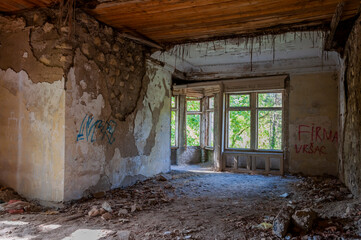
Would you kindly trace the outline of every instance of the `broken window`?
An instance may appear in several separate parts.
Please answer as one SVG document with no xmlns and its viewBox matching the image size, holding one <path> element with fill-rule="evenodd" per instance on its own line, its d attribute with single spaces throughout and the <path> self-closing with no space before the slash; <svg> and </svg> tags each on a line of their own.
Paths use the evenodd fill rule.
<svg viewBox="0 0 361 240">
<path fill-rule="evenodd" d="M 207 106 L 206 111 L 207 123 L 206 121 L 207 126 L 206 145 L 206 146 L 211 147 L 213 147 L 214 133 L 214 97 L 208 97 L 207 100 Z"/>
<path fill-rule="evenodd" d="M 178 144 L 178 105 L 179 107 L 178 100 L 178 96 L 175 96 L 171 97 L 171 145 L 172 147 L 176 147 Z"/>
<path fill-rule="evenodd" d="M 282 115 L 282 92 L 269 92 L 265 93 L 259 92 L 252 92 L 250 93 L 230 93 L 226 95 L 226 108 L 227 130 L 226 135 L 227 140 L 226 144 L 228 149 L 249 149 L 253 150 L 257 149 L 262 150 L 282 150 L 282 123 L 283 119 Z"/>
<path fill-rule="evenodd" d="M 187 98 L 186 103 L 187 114 L 186 119 L 186 132 L 187 146 L 200 146 L 200 134 L 201 116 L 202 112 L 201 111 L 201 101 L 202 100 L 198 99 Z"/>
</svg>

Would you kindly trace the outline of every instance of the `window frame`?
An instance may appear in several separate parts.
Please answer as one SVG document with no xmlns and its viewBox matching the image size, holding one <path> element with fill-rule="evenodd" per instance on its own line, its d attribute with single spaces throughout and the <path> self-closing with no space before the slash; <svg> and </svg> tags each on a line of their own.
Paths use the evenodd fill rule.
<svg viewBox="0 0 361 240">
<path fill-rule="evenodd" d="M 284 99 L 284 95 L 282 91 L 268 91 L 266 92 L 256 92 L 256 122 L 255 141 L 255 148 L 259 151 L 282 151 L 284 144 Z M 262 111 L 281 111 L 282 117 L 282 127 L 281 138 L 282 140 L 281 149 L 259 149 L 258 135 L 259 131 L 258 132 L 259 116 L 259 112 Z M 259 97 L 258 99 L 258 94 L 262 94 L 263 93 L 281 93 L 282 95 L 282 106 L 280 107 L 258 107 L 258 103 Z"/>
<path fill-rule="evenodd" d="M 214 148 L 214 127 L 215 101 L 215 96 L 213 95 L 209 96 L 207 96 L 206 101 L 206 107 L 205 112 L 206 124 L 205 129 L 206 133 L 205 140 L 205 145 L 204 143 L 205 148 L 209 150 L 213 150 Z M 212 141 L 213 143 L 213 147 L 210 143 L 211 138 L 210 137 L 210 128 L 211 124 L 210 119 L 210 113 L 213 113 L 213 137 Z M 210 99 L 213 98 L 213 106 L 211 109 L 210 104 Z"/>
<path fill-rule="evenodd" d="M 202 146 L 202 123 L 203 117 L 202 106 L 202 100 L 201 98 L 191 97 L 186 97 L 185 102 L 185 108 L 186 112 L 185 121 L 185 133 L 186 131 L 185 138 L 185 145 L 188 147 L 193 147 L 197 148 Z M 189 115 L 199 115 L 199 145 L 195 146 L 189 146 L 188 144 L 187 123 L 187 116 Z M 188 111 L 188 101 L 199 101 L 199 111 Z"/>
<path fill-rule="evenodd" d="M 177 149 L 179 146 L 179 136 L 178 132 L 179 126 L 179 96 L 177 95 L 172 95 L 170 99 L 171 115 L 174 110 L 175 114 L 175 144 L 173 147 L 172 142 L 172 136 L 170 140 L 171 145 L 171 149 Z M 175 107 L 172 106 L 172 97 L 176 98 L 175 99 Z M 170 131 L 172 131 L 171 128 L 172 127 L 170 124 Z M 172 119 L 171 120 L 172 122 Z"/>
<path fill-rule="evenodd" d="M 197 148 L 202 146 L 202 121 L 203 117 L 202 106 L 202 100 L 201 98 L 191 97 L 186 97 L 185 102 L 185 124 L 185 145 L 188 147 L 193 147 Z M 195 146 L 189 146 L 188 144 L 187 125 L 187 116 L 189 115 L 198 115 L 200 116 L 199 127 L 199 145 Z M 188 111 L 188 101 L 199 101 L 200 105 L 199 111 Z"/>
<path fill-rule="evenodd" d="M 226 92 L 224 94 L 224 131 L 224 150 L 231 152 L 262 152 L 283 153 L 284 151 L 285 141 L 284 137 L 285 131 L 285 93 L 284 89 L 274 89 L 270 90 L 248 91 Z M 281 110 L 282 114 L 282 140 L 281 149 L 258 149 L 258 113 L 263 110 L 265 111 L 270 110 Z M 229 117 L 230 111 L 250 111 L 251 118 L 250 135 L 250 148 L 229 148 Z M 264 93 L 282 93 L 282 107 L 258 107 L 258 95 Z M 230 95 L 249 95 L 250 103 L 248 107 L 230 107 Z"/>
</svg>

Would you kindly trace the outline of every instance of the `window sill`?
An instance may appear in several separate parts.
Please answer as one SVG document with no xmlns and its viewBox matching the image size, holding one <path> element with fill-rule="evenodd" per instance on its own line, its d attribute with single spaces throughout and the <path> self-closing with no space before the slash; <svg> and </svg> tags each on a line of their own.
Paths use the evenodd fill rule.
<svg viewBox="0 0 361 240">
<path fill-rule="evenodd" d="M 214 147 L 207 147 L 207 146 L 203 149 L 207 150 L 211 150 L 214 151 Z"/>
<path fill-rule="evenodd" d="M 284 153 L 283 151 L 273 150 L 252 150 L 234 149 L 228 149 L 223 152 L 225 154 L 237 154 L 241 153 L 248 154 L 253 154 L 258 155 L 256 154 L 263 155 L 261 154 L 268 155 L 279 155 Z"/>
</svg>

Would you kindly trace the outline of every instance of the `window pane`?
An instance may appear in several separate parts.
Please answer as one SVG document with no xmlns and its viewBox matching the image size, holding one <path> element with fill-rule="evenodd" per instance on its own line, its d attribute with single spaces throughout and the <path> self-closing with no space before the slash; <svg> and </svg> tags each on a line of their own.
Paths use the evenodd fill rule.
<svg viewBox="0 0 361 240">
<path fill-rule="evenodd" d="M 208 146 L 213 147 L 214 133 L 214 112 L 209 112 L 208 115 L 209 113 L 208 120 Z"/>
<path fill-rule="evenodd" d="M 201 111 L 200 108 L 200 101 L 198 100 L 187 100 L 187 111 Z"/>
<path fill-rule="evenodd" d="M 173 97 L 171 99 L 171 108 L 176 108 L 176 99 L 177 98 Z"/>
<path fill-rule="evenodd" d="M 187 115 L 187 120 L 186 125 L 187 125 L 186 129 L 187 139 L 187 146 L 199 146 L 200 144 L 200 115 Z"/>
<path fill-rule="evenodd" d="M 229 95 L 229 106 L 232 107 L 249 107 L 250 105 L 250 95 Z"/>
<path fill-rule="evenodd" d="M 176 111 L 171 111 L 171 146 L 176 146 Z"/>
<path fill-rule="evenodd" d="M 258 149 L 270 149 L 281 150 L 282 144 L 282 111 L 258 111 Z"/>
<path fill-rule="evenodd" d="M 212 98 L 209 98 L 209 103 L 208 108 L 210 109 L 214 109 L 214 97 L 210 97 Z"/>
<path fill-rule="evenodd" d="M 258 107 L 282 107 L 282 93 L 261 93 L 259 94 L 258 95 Z"/>
<path fill-rule="evenodd" d="M 228 147 L 231 148 L 250 148 L 251 130 L 251 112 L 249 111 L 229 111 L 229 120 L 228 118 L 229 124 Z"/>
</svg>

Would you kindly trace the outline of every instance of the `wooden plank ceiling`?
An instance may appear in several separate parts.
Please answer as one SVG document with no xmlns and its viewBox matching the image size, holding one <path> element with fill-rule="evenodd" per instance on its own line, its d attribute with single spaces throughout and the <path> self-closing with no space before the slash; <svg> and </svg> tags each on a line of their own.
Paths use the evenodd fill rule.
<svg viewBox="0 0 361 240">
<path fill-rule="evenodd" d="M 271 29 L 278 30 L 294 27 L 305 27 L 318 26 L 323 24 L 329 25 L 333 15 L 340 0 L 107 0 L 98 0 L 99 4 L 93 9 L 85 9 L 98 20 L 125 32 L 138 34 L 159 43 L 179 43 L 196 40 L 256 33 Z M 51 3 L 55 0 L 0 0 L 0 11 L 13 11 L 36 6 L 43 6 Z M 356 15 L 360 4 L 360 0 L 347 0 L 340 20 L 345 20 Z"/>
<path fill-rule="evenodd" d="M 38 7 L 45 7 L 50 5 L 57 1 L 55 0 L 0 0 L 0 12 L 11 12 L 18 11 L 31 8 Z"/>
</svg>

